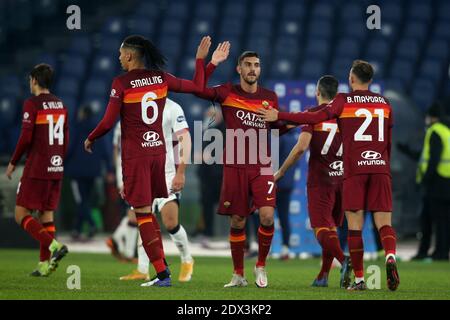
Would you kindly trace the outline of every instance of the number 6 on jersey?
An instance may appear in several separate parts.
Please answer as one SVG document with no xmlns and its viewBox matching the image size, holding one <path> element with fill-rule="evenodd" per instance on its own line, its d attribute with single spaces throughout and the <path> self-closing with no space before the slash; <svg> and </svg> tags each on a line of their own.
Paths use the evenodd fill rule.
<svg viewBox="0 0 450 320">
<path fill-rule="evenodd" d="M 150 125 L 154 123 L 157 120 L 158 116 L 158 106 L 154 100 L 158 97 L 157 96 L 154 92 L 147 92 L 143 97 L 141 103 L 141 113 L 142 119 L 144 123 Z M 151 107 L 153 110 L 153 115 L 150 119 L 147 114 L 147 110 Z"/>
</svg>

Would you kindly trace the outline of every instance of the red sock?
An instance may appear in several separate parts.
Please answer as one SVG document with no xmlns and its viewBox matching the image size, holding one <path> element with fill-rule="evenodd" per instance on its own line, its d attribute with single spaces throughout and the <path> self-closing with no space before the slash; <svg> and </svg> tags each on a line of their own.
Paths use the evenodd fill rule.
<svg viewBox="0 0 450 320">
<path fill-rule="evenodd" d="M 157 273 L 162 272 L 166 270 L 166 266 L 163 258 L 161 254 L 162 253 L 162 249 L 160 245 L 157 233 L 154 226 L 153 220 L 157 218 L 150 213 L 136 213 L 137 223 L 138 223 L 140 235 L 142 239 L 142 243 L 145 250 L 150 261 L 154 267 Z"/>
<path fill-rule="evenodd" d="M 354 271 L 355 276 L 360 278 L 364 276 L 364 270 L 363 259 L 364 249 L 362 235 L 362 231 L 358 230 L 348 230 L 348 245 L 352 264 Z"/>
<path fill-rule="evenodd" d="M 26 217 L 22 219 L 21 226 L 24 230 L 30 234 L 34 239 L 40 242 L 40 244 L 48 248 L 52 242 L 53 238 L 45 229 L 39 222 L 30 215 L 27 215 Z"/>
<path fill-rule="evenodd" d="M 391 226 L 385 225 L 379 229 L 379 232 L 382 244 L 385 251 L 385 255 L 392 254 L 396 255 L 396 235 L 395 231 Z"/>
<path fill-rule="evenodd" d="M 159 244 L 161 248 L 161 255 L 164 260 L 165 258 L 164 249 L 163 244 L 161 232 L 161 229 L 156 216 L 153 216 L 153 224 L 157 235 L 159 239 Z"/>
<path fill-rule="evenodd" d="M 229 238 L 232 257 L 234 269 L 234 272 L 242 276 L 244 275 L 244 251 L 246 239 L 245 229 L 241 229 L 231 228 L 230 230 L 230 234 Z"/>
<path fill-rule="evenodd" d="M 258 260 L 256 264 L 257 267 L 264 267 L 266 262 L 266 259 L 270 251 L 270 249 L 274 233 L 274 226 L 273 224 L 270 226 L 266 226 L 260 225 L 259 229 L 258 230 L 258 247 L 259 245 L 258 254 Z"/>
<path fill-rule="evenodd" d="M 322 266 L 318 276 L 317 277 L 318 280 L 325 278 L 328 278 L 329 270 L 330 272 L 331 267 L 334 257 L 332 254 L 324 249 L 322 249 Z"/>
<path fill-rule="evenodd" d="M 342 264 L 344 260 L 345 259 L 344 254 L 340 246 L 339 239 L 336 231 L 327 229 L 319 229 L 319 230 L 316 236 L 320 244 L 324 250 L 330 254 L 335 258 Z"/>
<path fill-rule="evenodd" d="M 49 248 L 41 243 L 40 246 L 40 260 L 41 262 L 46 261 L 50 259 L 50 252 Z M 53 222 L 47 222 L 49 223 L 44 223 L 42 224 L 45 229 L 50 236 L 54 239 L 56 230 L 55 226 Z"/>
</svg>

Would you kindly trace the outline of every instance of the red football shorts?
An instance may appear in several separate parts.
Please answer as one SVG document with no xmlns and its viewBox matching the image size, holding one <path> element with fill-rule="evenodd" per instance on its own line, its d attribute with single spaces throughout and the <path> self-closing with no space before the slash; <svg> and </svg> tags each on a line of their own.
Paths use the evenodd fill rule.
<svg viewBox="0 0 450 320">
<path fill-rule="evenodd" d="M 17 190 L 16 205 L 30 210 L 47 211 L 55 211 L 59 202 L 62 184 L 62 180 L 48 180 L 28 178 L 22 177 Z"/>
<path fill-rule="evenodd" d="M 341 226 L 344 218 L 344 212 L 342 208 L 342 186 L 340 183 L 335 185 L 328 185 L 309 187 L 309 185 L 307 190 L 308 204 L 308 208 L 311 226 L 313 228 L 320 228 L 324 227 L 328 228 L 332 228 Z"/>
<path fill-rule="evenodd" d="M 146 206 L 152 206 L 154 198 L 167 198 L 168 194 L 165 175 L 165 154 L 123 160 L 122 163 L 124 190 L 125 199 L 129 205 L 135 208 L 138 208 Z"/>
<path fill-rule="evenodd" d="M 374 212 L 392 212 L 392 180 L 390 176 L 385 174 L 369 174 L 367 175 L 358 175 L 345 179 L 343 183 L 343 207 L 345 211 L 355 211 L 362 210 Z"/>
<path fill-rule="evenodd" d="M 252 169 L 223 166 L 223 176 L 219 207 L 218 213 L 224 215 L 230 215 L 249 216 L 255 209 L 267 206 L 276 208 L 276 186 L 274 180 L 273 174 L 261 174 L 261 168 Z"/>
</svg>

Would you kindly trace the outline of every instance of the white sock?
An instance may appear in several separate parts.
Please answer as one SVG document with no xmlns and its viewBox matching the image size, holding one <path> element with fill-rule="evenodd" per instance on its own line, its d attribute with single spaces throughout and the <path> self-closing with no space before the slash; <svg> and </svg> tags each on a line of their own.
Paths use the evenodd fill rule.
<svg viewBox="0 0 450 320">
<path fill-rule="evenodd" d="M 120 254 L 124 254 L 125 248 L 124 238 L 127 232 L 128 226 L 128 217 L 123 217 L 119 225 L 114 232 L 112 236 L 118 247 L 119 248 L 117 248 Z"/>
<path fill-rule="evenodd" d="M 171 238 L 174 242 L 178 249 L 180 253 L 182 263 L 183 262 L 192 262 L 193 259 L 190 252 L 189 248 L 189 244 L 187 234 L 185 230 L 182 225 L 179 225 L 179 230 L 174 234 L 169 233 L 169 234 Z"/>
<path fill-rule="evenodd" d="M 123 255 L 127 258 L 131 259 L 134 258 L 137 243 L 137 239 L 139 231 L 137 225 L 136 227 L 130 226 L 128 223 L 126 226 L 126 230 L 124 236 L 125 243 L 124 244 L 124 250 Z"/>
<path fill-rule="evenodd" d="M 364 281 L 364 277 L 355 277 L 355 283 L 361 283 L 359 282 Z"/>
<path fill-rule="evenodd" d="M 144 274 L 148 274 L 149 270 L 149 259 L 142 244 L 142 240 L 140 236 L 138 238 L 138 264 L 137 268 L 139 272 Z"/>
<path fill-rule="evenodd" d="M 391 256 L 396 262 L 396 258 L 394 254 L 391 253 L 387 255 L 386 255 L 385 259 L 386 257 L 386 263 L 387 261 Z"/>
</svg>

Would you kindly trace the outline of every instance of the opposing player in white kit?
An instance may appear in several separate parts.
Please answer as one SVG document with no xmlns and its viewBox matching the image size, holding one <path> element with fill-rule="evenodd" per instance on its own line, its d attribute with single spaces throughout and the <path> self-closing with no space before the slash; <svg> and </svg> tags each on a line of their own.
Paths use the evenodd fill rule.
<svg viewBox="0 0 450 320">
<path fill-rule="evenodd" d="M 183 189 L 185 182 L 185 169 L 190 157 L 191 147 L 191 138 L 189 132 L 189 128 L 183 110 L 180 105 L 169 99 L 167 99 L 163 114 L 163 130 L 167 154 L 166 155 L 165 174 L 169 197 L 167 198 L 158 198 L 154 200 L 153 205 L 152 212 L 160 211 L 163 224 L 180 252 L 181 262 L 179 281 L 184 282 L 190 281 L 193 273 L 193 269 L 194 261 L 189 249 L 189 243 L 186 231 L 178 221 L 180 191 Z M 138 251 L 138 268 L 129 275 L 119 278 L 122 280 L 148 280 L 149 264 L 149 260 L 142 245 L 142 241 L 139 236 Z M 179 143 L 174 151 L 174 141 Z M 151 282 L 142 284 L 143 286 L 150 285 Z"/>
</svg>

